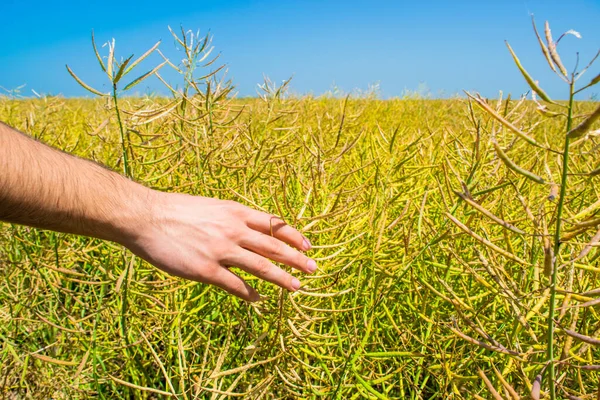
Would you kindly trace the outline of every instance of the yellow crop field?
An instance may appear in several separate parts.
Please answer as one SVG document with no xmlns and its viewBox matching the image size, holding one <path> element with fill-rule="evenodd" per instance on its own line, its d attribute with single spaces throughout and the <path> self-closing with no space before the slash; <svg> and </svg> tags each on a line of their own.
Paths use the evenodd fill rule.
<svg viewBox="0 0 600 400">
<path fill-rule="evenodd" d="M 104 165 L 156 190 L 230 199 L 279 216 L 310 239 L 319 268 L 314 275 L 301 275 L 302 287 L 294 294 L 237 270 L 265 298 L 257 303 L 246 303 L 217 288 L 167 275 L 115 243 L 8 224 L 0 224 L 0 394 L 6 398 L 145 398 L 214 399 L 497 398 L 595 398 L 598 388 L 600 321 L 596 306 L 600 288 L 600 195 L 598 191 L 598 104 L 591 101 L 552 102 L 532 79 L 536 97 L 484 99 L 473 92 L 463 98 L 436 100 L 416 97 L 384 100 L 371 96 L 295 96 L 266 81 L 261 98 L 230 99 L 230 86 L 212 76 L 168 97 L 117 96 L 117 91 L 97 99 L 38 98 L 30 99 L 0 98 L 0 119 L 50 145 Z"/>
</svg>

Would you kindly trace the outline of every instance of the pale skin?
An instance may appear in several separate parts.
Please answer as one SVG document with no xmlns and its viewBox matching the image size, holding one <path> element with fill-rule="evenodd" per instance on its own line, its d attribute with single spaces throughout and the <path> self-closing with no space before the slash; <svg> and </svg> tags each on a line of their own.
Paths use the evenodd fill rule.
<svg viewBox="0 0 600 400">
<path fill-rule="evenodd" d="M 45 145 L 0 122 L 0 220 L 7 222 L 112 241 L 121 244 L 143 259 L 172 275 L 217 286 L 247 301 L 258 301 L 260 297 L 256 290 L 228 268 L 235 267 L 293 292 L 300 288 L 299 280 L 272 262 L 284 264 L 304 273 L 313 273 L 317 267 L 316 262 L 302 253 L 311 248 L 311 244 L 301 233 L 278 218 L 231 201 L 152 190 L 88 160 L 78 158 Z"/>
</svg>

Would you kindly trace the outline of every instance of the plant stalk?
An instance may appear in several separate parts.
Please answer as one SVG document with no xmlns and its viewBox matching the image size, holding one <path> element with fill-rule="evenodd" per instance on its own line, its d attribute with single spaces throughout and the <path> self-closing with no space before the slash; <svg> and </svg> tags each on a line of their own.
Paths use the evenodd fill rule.
<svg viewBox="0 0 600 400">
<path fill-rule="evenodd" d="M 116 83 L 113 82 L 113 91 L 112 91 L 116 114 L 120 132 L 123 163 L 123 172 L 126 177 L 132 179 L 131 171 L 129 167 L 128 156 L 127 150 L 129 146 L 129 140 L 126 141 L 126 135 L 121 118 L 118 104 L 117 87 Z M 123 264 L 126 269 L 125 273 L 122 297 L 121 313 L 120 317 L 121 333 L 126 344 L 129 344 L 127 333 L 126 316 L 128 305 L 128 285 L 130 269 L 123 256 Z"/>
<path fill-rule="evenodd" d="M 131 171 L 129 167 L 128 156 L 127 150 L 129 143 L 125 141 L 126 135 L 123 126 L 118 105 L 117 87 L 115 82 L 113 84 L 113 90 L 112 95 L 115 107 L 115 110 L 119 127 L 120 132 L 122 153 L 123 163 L 123 169 L 124 175 L 128 178 L 133 178 Z"/>
<path fill-rule="evenodd" d="M 554 362 L 554 321 L 557 277 L 558 275 L 556 261 L 558 259 L 560 247 L 560 238 L 562 222 L 562 215 L 565 197 L 568 172 L 569 150 L 569 138 L 565 133 L 565 141 L 563 155 L 563 159 L 560 194 L 557 211 L 557 216 L 554 243 L 554 253 L 553 268 L 551 277 L 550 294 L 551 292 L 547 324 L 548 328 L 546 362 L 548 365 L 548 382 L 550 393 L 550 399 L 556 400 L 555 383 L 555 374 L 556 374 Z M 571 80 L 566 132 L 571 130 L 572 124 L 574 93 L 574 79 Z"/>
</svg>

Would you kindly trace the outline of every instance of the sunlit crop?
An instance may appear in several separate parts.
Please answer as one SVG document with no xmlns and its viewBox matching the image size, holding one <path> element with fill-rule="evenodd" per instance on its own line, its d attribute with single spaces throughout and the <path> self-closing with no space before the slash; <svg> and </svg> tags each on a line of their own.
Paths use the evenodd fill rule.
<svg viewBox="0 0 600 400">
<path fill-rule="evenodd" d="M 550 67 L 565 81 L 567 101 L 552 101 L 509 48 L 534 97 L 486 99 L 475 93 L 451 100 L 405 99 L 380 100 L 373 96 L 289 96 L 286 81 L 280 86 L 266 79 L 255 99 L 234 99 L 232 86 L 210 55 L 210 40 L 187 32 L 175 34 L 186 61 L 175 64 L 169 60 L 141 73 L 135 57 L 118 62 L 113 41 L 98 59 L 113 89 L 109 94 L 87 86 L 81 72 L 68 70 L 99 99 L 38 98 L 32 99 L 0 98 L 0 119 L 58 148 L 97 161 L 155 189 L 230 199 L 280 216 L 310 238 L 319 268 L 313 276 L 300 276 L 303 288 L 292 294 L 239 271 L 266 299 L 251 305 L 209 286 L 168 276 L 114 243 L 5 224 L 0 226 L 0 384 L 1 396 L 56 398 L 250 398 L 254 399 L 319 398 L 444 398 L 595 397 L 599 387 L 596 372 L 600 368 L 599 263 L 600 231 L 598 179 L 598 103 L 573 100 L 576 90 L 599 83 L 600 75 L 582 77 L 564 69 L 548 27 L 546 40 L 538 39 Z M 182 78 L 178 88 L 168 83 L 169 97 L 128 97 L 125 92 L 150 76 L 160 76 L 162 68 L 176 68 Z M 146 55 L 161 51 L 157 44 Z"/>
</svg>

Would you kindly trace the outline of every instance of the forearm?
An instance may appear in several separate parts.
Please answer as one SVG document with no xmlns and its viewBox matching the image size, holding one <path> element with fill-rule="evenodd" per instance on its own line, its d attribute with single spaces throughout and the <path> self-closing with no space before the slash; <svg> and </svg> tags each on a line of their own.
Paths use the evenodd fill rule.
<svg viewBox="0 0 600 400">
<path fill-rule="evenodd" d="M 0 123 L 0 220 L 46 229 L 106 239 L 121 243 L 138 256 L 167 272 L 182 277 L 216 285 L 241 298 L 252 301 L 260 299 L 258 293 L 228 267 L 234 266 L 289 290 L 298 290 L 301 284 L 298 279 L 272 263 L 268 259 L 288 265 L 311 274 L 317 269 L 316 263 L 297 250 L 310 250 L 310 242 L 297 230 L 289 226 L 278 217 L 251 209 L 235 202 L 173 193 L 164 193 L 148 189 L 92 162 L 69 155 L 38 142 Z"/>
<path fill-rule="evenodd" d="M 148 208 L 151 203 L 152 191 L 88 160 L 80 159 L 52 148 L 34 140 L 5 125 L 0 122 L 0 220 L 39 228 L 89 236 L 116 241 L 129 240 L 135 233 L 133 228 L 150 215 Z"/>
</svg>

